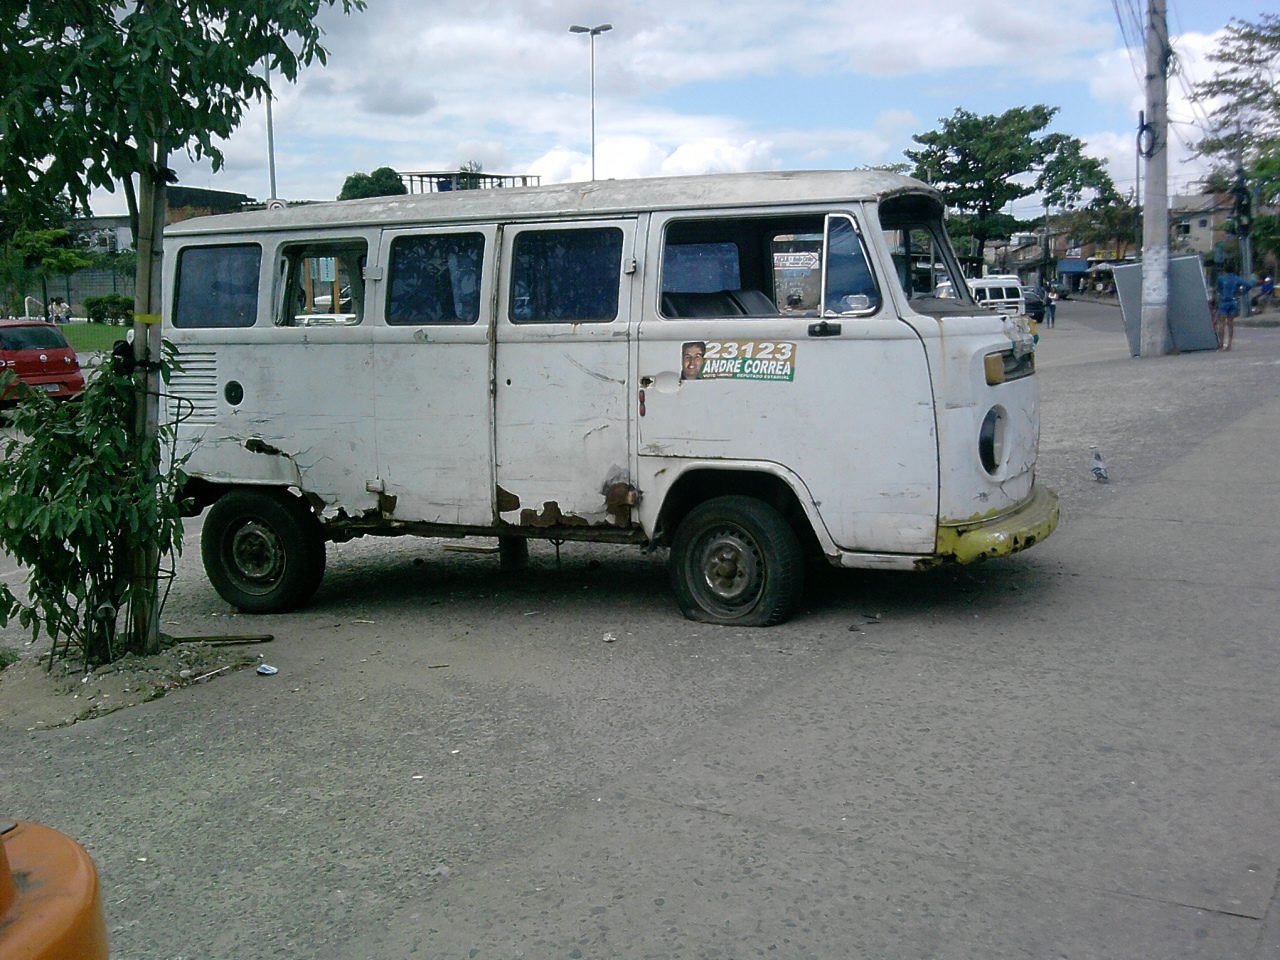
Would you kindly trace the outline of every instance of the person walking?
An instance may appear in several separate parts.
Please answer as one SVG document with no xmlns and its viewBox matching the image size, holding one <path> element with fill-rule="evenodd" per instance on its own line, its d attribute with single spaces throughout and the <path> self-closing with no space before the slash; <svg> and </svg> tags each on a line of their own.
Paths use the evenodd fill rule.
<svg viewBox="0 0 1280 960">
<path fill-rule="evenodd" d="M 1248 292 L 1252 285 L 1235 271 L 1234 265 L 1228 265 L 1223 273 L 1219 275 L 1217 282 L 1217 308 L 1214 321 L 1214 329 L 1219 340 L 1220 350 L 1230 350 L 1234 339 L 1234 324 L 1242 305 L 1248 305 Z"/>
<path fill-rule="evenodd" d="M 1056 306 L 1058 298 L 1057 290 L 1052 288 L 1047 292 L 1045 304 L 1045 320 L 1047 327 L 1054 328 L 1056 313 Z"/>
</svg>

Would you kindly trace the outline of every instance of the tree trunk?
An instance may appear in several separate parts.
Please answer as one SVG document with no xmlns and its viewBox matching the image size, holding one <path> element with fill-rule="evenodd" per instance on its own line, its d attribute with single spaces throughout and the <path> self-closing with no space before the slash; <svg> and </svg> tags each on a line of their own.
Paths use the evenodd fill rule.
<svg viewBox="0 0 1280 960">
<path fill-rule="evenodd" d="M 141 389 L 137 392 L 133 427 L 138 449 L 151 451 L 144 466 L 150 480 L 158 473 L 156 437 L 158 430 L 160 381 L 158 363 L 161 357 L 160 313 L 162 308 L 161 274 L 162 236 L 166 215 L 165 172 L 167 153 L 162 144 L 147 143 L 146 157 L 154 159 L 154 166 L 139 176 L 139 231 L 137 237 L 137 254 L 133 356 L 140 372 Z M 130 647 L 145 654 L 159 652 L 158 596 L 159 547 L 153 542 L 137 546 L 129 560 L 128 567 L 132 589 Z"/>
</svg>

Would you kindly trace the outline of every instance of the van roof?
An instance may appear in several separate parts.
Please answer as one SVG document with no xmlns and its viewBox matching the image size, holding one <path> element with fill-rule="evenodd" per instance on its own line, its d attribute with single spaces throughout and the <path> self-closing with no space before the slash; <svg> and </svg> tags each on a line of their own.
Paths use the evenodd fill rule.
<svg viewBox="0 0 1280 960">
<path fill-rule="evenodd" d="M 751 173 L 583 182 L 534 187 L 470 190 L 303 204 L 276 210 L 262 210 L 189 219 L 166 227 L 165 235 L 173 236 L 368 225 L 389 226 L 397 223 L 458 222 L 498 219 L 536 219 L 565 216 L 599 216 L 649 210 L 669 210 L 850 201 L 880 201 L 906 192 L 931 197 L 941 207 L 940 193 L 921 181 L 889 172 L 866 170 Z"/>
</svg>

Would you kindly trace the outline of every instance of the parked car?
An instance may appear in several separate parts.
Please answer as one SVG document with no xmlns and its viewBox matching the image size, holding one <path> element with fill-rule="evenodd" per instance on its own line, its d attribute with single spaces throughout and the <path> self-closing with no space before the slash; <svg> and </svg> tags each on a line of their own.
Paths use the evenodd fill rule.
<svg viewBox="0 0 1280 960">
<path fill-rule="evenodd" d="M 76 354 L 59 328 L 52 324 L 41 321 L 17 320 L 0 320 L 0 372 L 12 371 L 20 381 L 32 388 L 44 391 L 56 399 L 68 399 L 79 396 L 85 388 L 85 380 Z M 0 398 L 0 405 L 12 405 L 16 400 L 17 387 L 10 387 Z"/>
<path fill-rule="evenodd" d="M 1044 290 L 1037 286 L 1023 286 L 1022 290 L 1028 316 L 1035 322 L 1042 322 L 1044 318 L 1046 309 L 1046 295 Z"/>
</svg>

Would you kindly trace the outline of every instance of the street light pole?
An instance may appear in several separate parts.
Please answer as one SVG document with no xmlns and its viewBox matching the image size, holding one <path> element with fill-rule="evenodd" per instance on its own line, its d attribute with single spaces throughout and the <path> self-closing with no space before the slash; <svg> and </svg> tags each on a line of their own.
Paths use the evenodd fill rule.
<svg viewBox="0 0 1280 960">
<path fill-rule="evenodd" d="M 271 79 L 269 61 L 265 61 L 265 76 L 267 88 L 265 95 L 267 143 L 268 149 L 270 200 L 277 200 L 276 169 L 272 109 L 272 96 L 270 85 Z"/>
<path fill-rule="evenodd" d="M 591 27 L 574 24 L 569 27 L 569 32 L 577 34 L 587 34 L 589 38 L 591 70 L 590 77 L 591 142 L 591 178 L 594 182 L 596 173 L 595 168 L 595 60 L 594 43 L 596 36 L 612 30 L 612 24 L 606 23 Z"/>
</svg>

